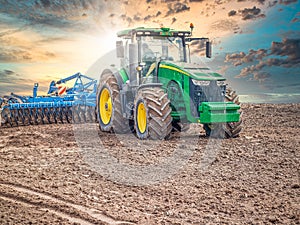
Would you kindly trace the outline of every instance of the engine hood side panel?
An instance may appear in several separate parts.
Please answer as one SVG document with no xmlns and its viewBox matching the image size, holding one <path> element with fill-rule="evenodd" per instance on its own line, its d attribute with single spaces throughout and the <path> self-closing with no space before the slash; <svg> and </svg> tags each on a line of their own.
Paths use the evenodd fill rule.
<svg viewBox="0 0 300 225">
<path fill-rule="evenodd" d="M 199 65 L 195 64 L 181 63 L 177 63 L 166 61 L 162 61 L 160 64 L 159 68 L 167 69 L 179 72 L 180 73 L 193 79 L 200 80 L 205 80 L 209 81 L 213 80 L 220 81 L 225 81 L 226 79 L 219 74 L 210 70 L 209 68 L 201 67 Z"/>
</svg>

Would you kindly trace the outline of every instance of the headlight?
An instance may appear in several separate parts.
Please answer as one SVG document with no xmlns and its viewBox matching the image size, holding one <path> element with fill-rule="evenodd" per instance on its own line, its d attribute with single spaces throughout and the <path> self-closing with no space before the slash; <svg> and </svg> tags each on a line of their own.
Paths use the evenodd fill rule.
<svg viewBox="0 0 300 225">
<path fill-rule="evenodd" d="M 225 84 L 225 82 L 223 81 L 217 81 L 217 85 L 220 86 L 224 86 Z"/>
<path fill-rule="evenodd" d="M 192 81 L 194 84 L 195 85 L 202 86 L 206 86 L 210 85 L 210 81 L 196 80 L 192 79 Z"/>
</svg>

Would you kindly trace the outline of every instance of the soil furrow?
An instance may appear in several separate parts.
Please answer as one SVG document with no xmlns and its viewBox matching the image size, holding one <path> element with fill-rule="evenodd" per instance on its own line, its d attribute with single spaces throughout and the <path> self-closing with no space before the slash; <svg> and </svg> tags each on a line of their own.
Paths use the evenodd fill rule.
<svg viewBox="0 0 300 225">
<path fill-rule="evenodd" d="M 37 196 L 42 199 L 47 200 L 51 200 L 52 202 L 68 206 L 82 212 L 86 213 L 92 217 L 106 224 L 116 225 L 117 224 L 135 224 L 133 223 L 124 221 L 120 221 L 114 220 L 114 219 L 99 212 L 98 210 L 86 207 L 85 206 L 72 203 L 66 201 L 42 192 L 35 191 L 31 189 L 22 186 L 10 184 L 3 184 L 2 182 L 1 186 L 5 186 L 7 188 L 15 190 L 19 192 L 26 193 L 30 195 L 34 195 Z M 21 202 L 25 204 L 33 205 L 37 205 L 35 203 L 31 203 L 30 200 L 27 200 L 21 197 L 15 197 L 8 194 L 2 193 L 0 191 L 0 196 L 4 198 L 8 198 L 17 202 Z M 61 211 L 55 210 L 52 209 L 52 206 L 48 206 L 44 204 L 43 203 L 43 207 L 41 209 L 45 207 L 50 211 L 54 211 L 53 212 L 58 215 L 61 214 L 63 218 L 67 218 L 68 217 L 71 222 L 76 222 L 77 218 L 70 216 L 67 214 Z M 85 224 L 93 224 L 83 219 L 77 219 L 83 221 L 83 222 L 77 222 L 84 225 Z"/>
<path fill-rule="evenodd" d="M 13 203 L 21 204 L 23 206 L 27 207 L 31 207 L 36 206 L 34 207 L 39 207 L 39 211 L 40 210 L 49 212 L 64 219 L 66 219 L 70 221 L 71 223 L 75 223 L 83 225 L 93 225 L 93 223 L 81 218 L 74 217 L 68 214 L 58 210 L 56 210 L 50 207 L 40 207 L 35 203 L 32 203 L 29 201 L 20 197 L 16 197 L 8 194 L 2 193 L 0 193 L 0 198 L 6 201 Z"/>
</svg>

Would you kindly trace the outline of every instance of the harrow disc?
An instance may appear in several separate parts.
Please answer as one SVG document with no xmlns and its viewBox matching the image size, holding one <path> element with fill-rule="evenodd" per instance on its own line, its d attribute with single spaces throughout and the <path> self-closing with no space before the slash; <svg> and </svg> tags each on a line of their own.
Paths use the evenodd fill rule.
<svg viewBox="0 0 300 225">
<path fill-rule="evenodd" d="M 95 107 L 80 105 L 69 107 L 60 107 L 38 108 L 30 108 L 10 109 L 7 107 L 3 108 L 0 112 L 0 120 L 1 126 L 11 127 L 33 125 L 45 124 L 60 123 L 62 124 L 67 123 L 92 123 L 96 122 Z"/>
</svg>

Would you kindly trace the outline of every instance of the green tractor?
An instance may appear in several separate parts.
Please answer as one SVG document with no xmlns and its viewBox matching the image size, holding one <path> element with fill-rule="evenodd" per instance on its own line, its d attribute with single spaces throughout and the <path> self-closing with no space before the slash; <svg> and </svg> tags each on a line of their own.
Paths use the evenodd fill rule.
<svg viewBox="0 0 300 225">
<path fill-rule="evenodd" d="M 181 31 L 168 28 L 149 28 L 139 27 L 139 28 L 123 30 L 117 33 L 119 39 L 116 43 L 116 53 L 120 61 L 120 69 L 113 66 L 104 70 L 101 75 L 97 93 L 97 114 L 100 128 L 102 131 L 119 133 L 134 132 L 139 139 L 165 139 L 169 137 L 172 131 L 186 131 L 191 123 L 201 123 L 207 135 L 225 138 L 237 137 L 241 130 L 242 121 L 240 117 L 238 95 L 226 86 L 224 77 L 199 65 L 190 63 L 191 48 L 199 45 L 207 57 L 211 58 L 211 42 L 206 38 L 194 38 L 191 31 Z"/>
</svg>

